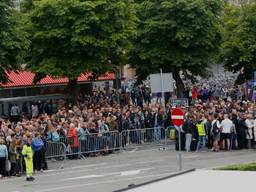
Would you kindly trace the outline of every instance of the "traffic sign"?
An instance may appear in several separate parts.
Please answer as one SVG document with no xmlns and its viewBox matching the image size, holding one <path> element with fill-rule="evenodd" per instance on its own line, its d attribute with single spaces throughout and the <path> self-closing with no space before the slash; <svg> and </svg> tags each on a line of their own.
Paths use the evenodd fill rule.
<svg viewBox="0 0 256 192">
<path fill-rule="evenodd" d="M 172 114 L 171 116 L 172 122 L 175 126 L 179 126 L 183 125 L 184 121 L 184 113 L 180 108 L 176 108 L 172 110 Z"/>
</svg>

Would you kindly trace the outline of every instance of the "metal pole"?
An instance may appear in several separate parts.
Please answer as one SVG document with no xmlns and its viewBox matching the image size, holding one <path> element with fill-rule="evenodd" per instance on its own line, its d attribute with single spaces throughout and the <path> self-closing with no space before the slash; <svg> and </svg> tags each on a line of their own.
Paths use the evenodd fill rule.
<svg viewBox="0 0 256 192">
<path fill-rule="evenodd" d="M 161 95 L 164 102 L 164 106 L 165 108 L 165 100 L 164 89 L 163 84 L 164 86 L 163 77 L 162 69 L 160 69 L 161 85 L 161 94 L 163 95 Z M 166 109 L 164 109 L 164 110 L 165 110 Z"/>
<path fill-rule="evenodd" d="M 119 65 L 119 69 L 117 69 L 116 74 L 116 89 L 117 101 L 119 105 L 120 103 L 120 97 L 119 92 L 120 86 L 119 88 L 119 83 L 121 80 L 120 75 L 121 77 L 120 70 L 120 66 L 122 65 Z"/>
<path fill-rule="evenodd" d="M 179 162 L 179 171 L 182 171 L 182 160 L 181 145 L 181 127 L 182 126 L 178 127 L 179 139 L 179 152 L 178 156 Z"/>
</svg>

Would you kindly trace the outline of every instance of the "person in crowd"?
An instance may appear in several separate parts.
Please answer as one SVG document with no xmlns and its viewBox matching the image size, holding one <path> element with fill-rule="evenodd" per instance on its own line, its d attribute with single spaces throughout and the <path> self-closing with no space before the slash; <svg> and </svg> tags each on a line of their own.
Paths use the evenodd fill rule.
<svg viewBox="0 0 256 192">
<path fill-rule="evenodd" d="M 23 146 L 23 142 L 21 137 L 17 137 L 19 138 L 16 138 L 15 149 L 16 147 L 16 174 L 19 178 L 22 174 L 23 168 L 23 161 L 22 152 Z"/>
<path fill-rule="evenodd" d="M 20 118 L 20 109 L 18 105 L 16 104 L 14 104 L 11 108 L 10 112 L 11 120 L 14 122 L 18 122 Z"/>
<path fill-rule="evenodd" d="M 39 114 L 39 108 L 37 104 L 35 103 L 34 102 L 31 106 L 32 119 L 33 118 L 37 118 Z"/>
<path fill-rule="evenodd" d="M 188 115 L 188 119 L 187 117 L 184 123 L 183 128 L 183 129 L 185 133 L 186 141 L 185 148 L 188 153 L 191 149 L 192 135 L 192 126 L 193 122 L 192 121 L 193 117 L 190 115 Z"/>
<path fill-rule="evenodd" d="M 34 138 L 32 140 L 33 157 L 33 163 L 35 172 L 36 171 L 42 171 L 43 152 L 44 143 L 42 139 L 41 138 L 40 133 L 36 132 Z"/>
<path fill-rule="evenodd" d="M 16 143 L 16 139 L 12 139 L 12 140 L 9 146 L 9 158 L 11 165 L 11 170 L 10 172 L 11 176 L 16 176 L 17 174 L 16 170 L 17 162 L 17 154 Z"/>
<path fill-rule="evenodd" d="M 205 123 L 203 119 L 203 116 L 201 115 L 199 115 L 199 118 L 197 124 L 196 124 L 198 132 L 198 137 L 199 135 L 197 147 L 196 151 L 198 152 L 201 148 L 205 148 L 206 146 L 206 132 Z"/>
<path fill-rule="evenodd" d="M 164 122 L 163 111 L 159 109 L 154 109 L 154 118 L 153 116 L 154 120 L 154 138 L 157 143 L 160 143 L 161 137 L 161 129 L 164 125 Z"/>
<path fill-rule="evenodd" d="M 77 131 L 78 139 L 81 147 L 82 155 L 86 155 L 85 156 L 89 155 L 88 152 L 89 148 L 88 150 L 89 136 L 90 134 L 88 128 L 88 123 L 84 123 L 80 126 L 79 127 Z"/>
<path fill-rule="evenodd" d="M 33 171 L 33 151 L 31 146 L 32 144 L 32 137 L 29 133 L 27 136 L 26 134 L 26 138 L 27 138 L 22 150 L 22 154 L 25 160 L 26 170 L 26 180 L 29 181 L 34 181 L 35 179 L 36 178 L 32 177 Z"/>
<path fill-rule="evenodd" d="M 254 120 L 252 116 L 252 114 L 247 114 L 247 117 L 245 121 L 246 127 L 246 133 L 247 147 L 248 149 L 252 149 L 253 141 L 253 132 L 254 124 Z"/>
<path fill-rule="evenodd" d="M 240 115 L 238 121 L 238 126 L 236 128 L 237 135 L 238 147 L 240 149 L 245 149 L 246 147 L 246 134 L 247 126 L 245 122 L 246 118 L 245 119 L 245 115 L 244 113 L 240 113 Z"/>
<path fill-rule="evenodd" d="M 6 162 L 8 159 L 8 150 L 6 144 L 5 146 L 5 142 L 4 139 L 0 138 L 0 178 L 4 178 L 6 175 Z"/>
<path fill-rule="evenodd" d="M 222 145 L 222 149 L 225 149 L 230 150 L 231 133 L 234 128 L 234 126 L 233 122 L 229 119 L 229 115 L 228 114 L 224 114 L 224 119 L 221 123 L 221 131 L 222 129 L 221 133 Z"/>
<path fill-rule="evenodd" d="M 76 127 L 74 123 L 71 123 L 69 128 L 67 136 L 68 142 L 69 145 L 71 150 L 75 155 L 71 156 L 71 158 L 76 158 L 78 151 L 78 147 L 79 145 L 77 132 Z"/>
<path fill-rule="evenodd" d="M 212 125 L 212 115 L 205 114 L 205 127 L 207 135 L 207 142 L 208 140 L 207 145 L 208 149 L 212 149 L 213 143 L 213 139 L 212 134 L 209 133 L 211 133 Z"/>
<path fill-rule="evenodd" d="M 219 117 L 219 116 L 216 112 L 214 115 L 214 121 L 213 119 L 210 133 L 212 135 L 213 141 L 213 146 L 212 151 L 214 152 L 218 152 L 220 148 L 219 145 L 220 138 L 221 128 Z"/>
</svg>

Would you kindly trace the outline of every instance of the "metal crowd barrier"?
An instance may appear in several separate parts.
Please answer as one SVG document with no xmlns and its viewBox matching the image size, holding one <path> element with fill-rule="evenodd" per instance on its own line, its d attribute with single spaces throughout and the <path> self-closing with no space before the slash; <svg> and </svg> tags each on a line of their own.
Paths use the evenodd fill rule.
<svg viewBox="0 0 256 192">
<path fill-rule="evenodd" d="M 165 139 L 165 129 L 162 127 L 157 127 L 153 128 L 135 129 L 126 130 L 121 132 L 120 135 L 120 139 L 122 147 L 125 148 L 129 146 L 130 145 L 150 144 L 154 143 L 155 144 L 164 144 L 163 140 Z"/>
<path fill-rule="evenodd" d="M 159 146 L 167 147 L 172 142 L 169 140 L 175 138 L 175 136 L 170 134 L 170 130 L 174 135 L 175 127 L 167 127 L 166 129 L 163 127 L 156 127 L 152 128 L 135 129 L 125 130 L 121 132 L 115 131 L 112 132 L 98 133 L 76 137 L 71 137 L 61 138 L 59 142 L 52 142 L 48 141 L 46 148 L 46 157 L 49 159 L 63 160 L 67 157 L 72 158 L 82 158 L 82 160 L 86 156 L 92 155 L 100 153 L 109 153 L 114 151 L 118 151 L 123 149 L 153 144 Z"/>
<path fill-rule="evenodd" d="M 45 155 L 47 159 L 54 159 L 65 160 L 66 158 L 66 146 L 65 144 L 61 142 L 57 142 L 47 141 L 46 144 L 46 151 Z"/>
<path fill-rule="evenodd" d="M 121 149 L 120 148 L 120 137 L 119 132 L 115 131 L 111 132 L 101 133 L 91 134 L 89 135 L 84 139 L 79 140 L 79 146 L 78 150 L 80 154 L 84 155 L 94 153 L 103 152 L 107 152 L 105 153 L 112 151 Z"/>
<path fill-rule="evenodd" d="M 67 156 L 71 158 L 75 158 L 80 157 L 78 158 L 83 158 L 86 156 L 97 153 L 108 153 L 114 151 L 119 150 L 121 146 L 120 143 L 120 135 L 118 131 L 112 131 L 114 132 L 98 133 L 92 134 L 79 137 L 72 137 L 62 138 L 62 140 L 65 144 L 67 148 Z"/>
</svg>

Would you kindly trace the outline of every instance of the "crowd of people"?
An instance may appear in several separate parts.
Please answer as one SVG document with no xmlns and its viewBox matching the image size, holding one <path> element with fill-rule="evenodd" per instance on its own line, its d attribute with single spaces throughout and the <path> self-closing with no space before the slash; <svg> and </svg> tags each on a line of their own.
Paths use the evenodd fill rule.
<svg viewBox="0 0 256 192">
<path fill-rule="evenodd" d="M 192 150 L 197 151 L 207 146 L 209 148 L 213 151 L 218 152 L 221 148 L 222 150 L 243 149 L 251 149 L 255 147 L 256 141 L 256 106 L 254 102 L 248 101 L 236 100 L 238 101 L 212 100 L 214 101 L 202 102 L 197 102 L 187 110 L 186 119 L 184 124 L 182 128 L 182 149 L 188 151 Z"/>
<path fill-rule="evenodd" d="M 114 91 L 107 93 L 102 90 L 96 90 L 90 95 L 80 94 L 76 104 L 71 104 L 67 101 L 62 100 L 42 102 L 34 102 L 29 109 L 19 109 L 18 105 L 13 105 L 10 110 L 10 118 L 5 117 L 0 118 L 0 174 L 2 177 L 9 176 L 20 176 L 26 171 L 28 181 L 33 180 L 32 173 L 48 169 L 46 158 L 47 142 L 63 142 L 69 149 L 69 153 L 78 152 L 78 148 L 87 155 L 100 155 L 94 150 L 104 149 L 104 153 L 111 151 L 106 148 L 110 146 L 102 144 L 104 139 L 103 135 L 107 135 L 114 132 L 119 134 L 127 130 L 137 130 L 141 129 L 152 128 L 152 132 L 144 131 L 145 136 L 142 137 L 139 133 L 134 134 L 131 139 L 124 134 L 122 139 L 126 142 L 119 143 L 115 142 L 116 146 L 126 145 L 127 139 L 133 141 L 136 136 L 136 143 L 142 143 L 148 140 L 158 142 L 160 142 L 162 135 L 162 128 L 166 128 L 172 126 L 171 116 L 172 106 L 167 102 L 165 106 L 158 102 L 152 102 L 152 95 L 148 86 L 136 86 L 130 90 L 124 89 L 118 93 Z M 190 86 L 190 89 L 185 91 L 185 95 L 190 101 L 190 106 L 181 106 L 186 113 L 186 120 L 181 131 L 181 144 L 182 150 L 191 151 L 199 151 L 207 147 L 213 151 L 237 149 L 250 149 L 256 146 L 256 105 L 252 101 L 246 100 L 238 87 L 234 87 L 227 84 L 216 90 L 217 85 L 212 82 L 204 81 L 195 86 Z M 88 145 L 98 145 L 89 149 Z M 178 148 L 178 142 L 176 142 L 176 148 Z M 110 143 L 114 141 L 106 141 Z"/>
</svg>

